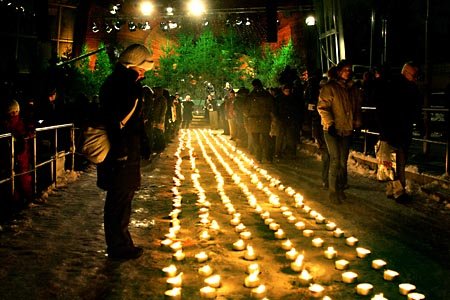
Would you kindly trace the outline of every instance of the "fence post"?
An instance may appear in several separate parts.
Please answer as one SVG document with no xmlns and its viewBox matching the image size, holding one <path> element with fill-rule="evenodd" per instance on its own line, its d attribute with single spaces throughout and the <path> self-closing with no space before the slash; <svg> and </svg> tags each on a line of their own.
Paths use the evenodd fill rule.
<svg viewBox="0 0 450 300">
<path fill-rule="evenodd" d="M 71 150 L 71 167 L 72 165 L 71 171 L 73 172 L 75 168 L 75 153 L 76 149 L 75 140 L 75 126 L 76 125 L 72 124 L 71 131 L 71 141 L 72 145 Z"/>
<path fill-rule="evenodd" d="M 12 199 L 14 199 L 15 189 L 15 162 L 14 153 L 15 155 L 14 147 L 15 139 L 13 135 L 11 135 L 11 193 Z"/>
</svg>

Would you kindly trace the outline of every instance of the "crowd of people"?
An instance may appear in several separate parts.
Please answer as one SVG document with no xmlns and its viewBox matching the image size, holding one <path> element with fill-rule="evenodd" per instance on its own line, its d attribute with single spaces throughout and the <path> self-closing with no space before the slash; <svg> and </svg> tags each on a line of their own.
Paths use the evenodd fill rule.
<svg viewBox="0 0 450 300">
<path fill-rule="evenodd" d="M 301 74 L 288 66 L 279 75 L 279 87 L 265 88 L 260 79 L 256 78 L 251 81 L 252 90 L 242 87 L 234 90 L 228 83 L 224 91 L 223 103 L 219 106 L 211 93 L 207 95 L 205 103 L 205 117 L 214 129 L 222 129 L 238 147 L 247 148 L 259 163 L 273 163 L 280 159 L 295 159 L 298 145 L 304 137 L 310 134 L 318 146 L 322 159 L 321 183 L 323 188 L 328 190 L 330 201 L 340 203 L 346 199 L 345 190 L 349 188 L 347 177 L 347 161 L 352 138 L 363 125 L 361 110 L 363 103 L 373 102 L 377 107 L 376 121 L 380 134 L 379 164 L 392 170 L 395 162 L 395 177 L 389 187 L 388 195 L 400 201 L 407 201 L 405 170 L 408 149 L 412 139 L 413 124 L 420 119 L 420 95 L 416 82 L 419 69 L 414 63 L 406 63 L 398 76 L 381 76 L 362 83 L 352 79 L 352 63 L 343 59 L 324 76 L 319 72 L 310 69 Z M 5 102 L 0 127 L 0 133 L 12 133 L 16 141 L 14 155 L 15 160 L 16 188 L 9 202 L 2 200 L 2 206 L 21 207 L 33 201 L 32 178 L 29 172 L 32 152 L 30 140 L 35 135 L 35 128 L 61 123 L 73 122 L 80 128 L 97 123 L 105 127 L 111 147 L 105 160 L 97 165 L 98 186 L 107 191 L 104 211 L 105 237 L 109 257 L 113 259 L 132 259 L 142 255 L 143 249 L 134 245 L 128 229 L 131 212 L 131 204 L 135 191 L 140 187 L 140 170 L 141 162 L 150 160 L 164 149 L 178 135 L 179 129 L 189 129 L 193 118 L 194 104 L 190 95 L 181 96 L 178 92 L 171 94 L 167 88 L 142 85 L 145 72 L 153 68 L 153 61 L 147 47 L 135 43 L 122 52 L 112 73 L 103 84 L 97 101 L 83 101 L 82 113 L 76 117 L 68 118 L 58 100 L 56 89 L 51 88 L 35 109 L 33 101 L 23 101 L 24 110 L 16 99 L 9 99 Z M 1 160 L 2 179 L 7 178 L 11 168 L 6 160 Z M 1 145 L 2 157 L 8 157 L 11 152 L 5 143 Z M 2 199 L 8 194 L 8 185 L 2 185 Z M 394 152 L 396 159 L 391 160 Z"/>
</svg>

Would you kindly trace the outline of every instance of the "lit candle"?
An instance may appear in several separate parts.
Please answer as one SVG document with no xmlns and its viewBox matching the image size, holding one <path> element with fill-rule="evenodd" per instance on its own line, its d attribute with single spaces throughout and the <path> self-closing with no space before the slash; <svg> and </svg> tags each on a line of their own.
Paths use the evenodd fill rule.
<svg viewBox="0 0 450 300">
<path fill-rule="evenodd" d="M 303 236 L 307 237 L 311 237 L 314 236 L 314 231 L 309 229 L 305 229 L 304 231 L 303 229 Z"/>
<path fill-rule="evenodd" d="M 205 266 L 200 267 L 198 270 L 199 275 L 204 276 L 206 277 L 211 275 L 213 273 L 213 269 L 208 265 L 203 265 Z"/>
<path fill-rule="evenodd" d="M 315 219 L 319 214 L 317 211 L 313 210 L 309 212 L 309 217 L 313 219 Z"/>
<path fill-rule="evenodd" d="M 383 267 L 387 264 L 385 261 L 380 259 L 377 259 L 372 261 L 372 267 L 373 269 L 377 269 L 377 270 L 382 268 Z"/>
<path fill-rule="evenodd" d="M 207 230 L 203 230 L 199 235 L 200 240 L 205 241 L 209 240 L 211 237 L 208 231 Z"/>
<path fill-rule="evenodd" d="M 304 269 L 300 274 L 298 277 L 300 285 L 304 286 L 308 286 L 313 278 L 313 277 L 308 271 Z"/>
<path fill-rule="evenodd" d="M 370 294 L 373 289 L 373 285 L 368 283 L 359 283 L 356 288 L 357 294 L 365 296 L 369 294 Z"/>
<path fill-rule="evenodd" d="M 291 241 L 288 239 L 284 240 L 281 244 L 281 248 L 284 250 L 290 250 L 292 247 L 293 246 Z"/>
<path fill-rule="evenodd" d="M 296 272 L 300 272 L 302 270 L 303 264 L 304 256 L 303 254 L 299 254 L 291 264 L 291 269 Z"/>
<path fill-rule="evenodd" d="M 287 219 L 288 223 L 292 224 L 296 222 L 297 220 L 298 219 L 294 216 L 289 216 Z"/>
<path fill-rule="evenodd" d="M 265 297 L 266 293 L 266 289 L 265 285 L 259 285 L 258 287 L 254 288 L 251 289 L 251 298 L 258 299 L 263 299 Z"/>
<path fill-rule="evenodd" d="M 286 259 L 291 260 L 295 260 L 299 254 L 297 250 L 294 248 L 292 248 L 288 251 L 287 251 L 285 255 Z"/>
<path fill-rule="evenodd" d="M 403 283 L 399 284 L 399 290 L 400 294 L 405 295 L 407 295 L 411 292 L 416 289 L 416 286 L 408 283 Z"/>
<path fill-rule="evenodd" d="M 337 256 L 337 252 L 333 247 L 329 247 L 325 250 L 324 251 L 324 256 L 328 259 L 332 259 L 336 257 Z"/>
<path fill-rule="evenodd" d="M 265 220 L 265 219 L 270 218 L 270 213 L 267 211 L 265 211 L 260 214 L 261 218 Z"/>
<path fill-rule="evenodd" d="M 323 291 L 324 291 L 324 287 L 318 284 L 312 284 L 311 286 L 310 284 L 309 290 L 314 298 L 317 298 L 322 297 Z"/>
<path fill-rule="evenodd" d="M 240 218 L 236 217 L 235 217 L 230 220 L 230 224 L 234 226 L 238 225 L 240 222 Z"/>
<path fill-rule="evenodd" d="M 407 299 L 410 300 L 421 300 L 425 299 L 425 295 L 421 294 L 422 293 L 412 292 L 414 293 L 410 293 L 407 295 Z"/>
<path fill-rule="evenodd" d="M 395 279 L 395 278 L 399 276 L 399 273 L 395 271 L 391 270 L 387 269 L 389 270 L 385 270 L 383 274 L 383 278 L 388 281 L 391 281 Z"/>
<path fill-rule="evenodd" d="M 245 230 L 246 228 L 246 226 L 242 223 L 238 224 L 235 228 L 235 230 L 238 234 L 239 233 Z"/>
<path fill-rule="evenodd" d="M 252 246 L 248 245 L 247 244 L 247 249 L 244 255 L 244 259 L 249 260 L 255 260 L 256 258 L 256 254 Z"/>
<path fill-rule="evenodd" d="M 371 252 L 370 250 L 360 247 L 358 247 L 356 248 L 357 256 L 360 258 L 364 258 L 368 256 Z"/>
<path fill-rule="evenodd" d="M 171 277 L 166 280 L 166 283 L 172 288 L 177 288 L 181 287 L 182 283 L 182 278 L 183 272 L 180 272 L 177 276 Z"/>
<path fill-rule="evenodd" d="M 311 207 L 310 207 L 306 205 L 304 207 L 303 205 L 303 210 L 305 213 L 309 213 L 311 211 Z"/>
<path fill-rule="evenodd" d="M 175 252 L 182 249 L 182 243 L 179 241 L 172 243 L 170 246 L 171 249 Z"/>
<path fill-rule="evenodd" d="M 333 222 L 328 222 L 326 225 L 326 229 L 329 231 L 334 231 L 336 229 L 337 225 Z"/>
<path fill-rule="evenodd" d="M 323 224 L 325 222 L 325 218 L 321 215 L 320 214 L 316 216 L 315 220 L 317 224 Z"/>
<path fill-rule="evenodd" d="M 165 239 L 161 241 L 161 245 L 164 246 L 168 247 L 169 246 L 173 243 L 173 240 L 171 239 Z"/>
<path fill-rule="evenodd" d="M 200 288 L 200 294 L 202 298 L 211 299 L 212 299 L 216 298 L 217 294 L 216 289 L 212 287 L 208 286 L 207 286 Z"/>
<path fill-rule="evenodd" d="M 173 254 L 173 258 L 177 261 L 180 261 L 184 259 L 185 257 L 185 253 L 181 250 L 179 250 Z"/>
<path fill-rule="evenodd" d="M 252 236 L 250 231 L 242 231 L 244 232 L 240 232 L 240 238 L 246 240 L 250 239 L 251 237 Z"/>
<path fill-rule="evenodd" d="M 285 211 L 282 213 L 285 218 L 287 218 L 293 215 L 294 214 L 290 211 Z"/>
<path fill-rule="evenodd" d="M 282 229 L 278 229 L 274 234 L 275 238 L 278 239 L 284 239 L 285 237 L 285 233 Z"/>
<path fill-rule="evenodd" d="M 358 276 L 355 272 L 354 272 L 348 271 L 350 272 L 346 272 L 342 273 L 342 281 L 345 283 L 351 283 L 355 282 Z"/>
<path fill-rule="evenodd" d="M 246 246 L 245 242 L 241 239 L 239 239 L 239 240 L 233 243 L 233 249 L 239 251 L 243 250 L 247 247 Z"/>
<path fill-rule="evenodd" d="M 344 230 L 343 232 L 340 228 L 336 228 L 333 232 L 333 236 L 337 238 L 339 238 L 343 236 L 344 234 Z"/>
<path fill-rule="evenodd" d="M 199 263 L 206 262 L 204 261 L 208 260 L 208 255 L 203 251 L 198 253 L 195 256 L 195 257 Z"/>
<path fill-rule="evenodd" d="M 315 247 L 322 247 L 324 242 L 325 241 L 321 238 L 319 237 L 312 240 L 312 245 Z"/>
<path fill-rule="evenodd" d="M 178 288 L 175 288 L 165 291 L 165 299 L 170 300 L 181 300 L 181 288 L 177 287 Z"/>
<path fill-rule="evenodd" d="M 251 273 L 245 278 L 244 283 L 245 287 L 252 288 L 254 288 L 258 286 L 260 282 L 260 280 L 258 276 L 258 273 L 254 272 L 256 273 Z"/>
<path fill-rule="evenodd" d="M 168 278 L 169 277 L 174 277 L 177 273 L 177 269 L 175 265 L 172 264 L 167 267 L 163 268 L 162 270 Z"/>
<path fill-rule="evenodd" d="M 335 261 L 335 268 L 338 270 L 346 270 L 349 266 L 349 262 L 346 260 L 343 259 Z"/>
<path fill-rule="evenodd" d="M 370 299 L 372 300 L 387 300 L 389 299 L 385 298 L 383 293 L 378 294 L 374 295 L 375 296 Z"/>
<path fill-rule="evenodd" d="M 346 240 L 346 244 L 349 246 L 354 246 L 358 243 L 358 239 L 352 236 L 350 238 L 349 236 Z"/>
<path fill-rule="evenodd" d="M 273 222 L 269 224 L 269 229 L 273 230 L 274 231 L 278 231 L 276 230 L 280 229 L 280 224 L 276 223 L 277 222 Z"/>
<path fill-rule="evenodd" d="M 273 218 L 268 218 L 264 219 L 264 221 L 265 225 L 269 225 L 275 221 Z"/>
<path fill-rule="evenodd" d="M 254 263 L 250 264 L 247 268 L 247 273 L 249 274 L 254 273 L 258 273 L 260 272 L 260 268 L 258 263 Z"/>
<path fill-rule="evenodd" d="M 300 221 L 296 223 L 295 224 L 296 229 L 300 230 L 304 230 L 306 226 L 304 222 Z"/>
<path fill-rule="evenodd" d="M 216 288 L 220 287 L 221 283 L 221 279 L 220 275 L 214 275 L 207 277 L 204 281 L 207 285 L 211 287 Z"/>
</svg>

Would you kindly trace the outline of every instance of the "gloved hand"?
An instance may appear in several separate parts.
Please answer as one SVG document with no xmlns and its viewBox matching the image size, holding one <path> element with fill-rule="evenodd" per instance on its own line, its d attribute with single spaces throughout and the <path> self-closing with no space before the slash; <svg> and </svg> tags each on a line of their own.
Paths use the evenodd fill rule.
<svg viewBox="0 0 450 300">
<path fill-rule="evenodd" d="M 329 126 L 327 131 L 330 136 L 334 137 L 338 136 L 337 135 L 336 129 L 334 124 L 330 126 Z"/>
</svg>

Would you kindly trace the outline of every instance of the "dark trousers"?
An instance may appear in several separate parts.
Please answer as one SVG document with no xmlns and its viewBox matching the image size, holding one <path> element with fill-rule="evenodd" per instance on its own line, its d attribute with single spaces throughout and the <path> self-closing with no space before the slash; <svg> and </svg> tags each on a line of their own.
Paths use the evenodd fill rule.
<svg viewBox="0 0 450 300">
<path fill-rule="evenodd" d="M 329 177 L 329 188 L 330 192 L 338 192 L 343 191 L 345 185 L 347 185 L 347 164 L 351 140 L 352 140 L 351 136 L 332 136 L 327 133 L 329 132 L 324 132 L 324 135 L 328 150 L 330 158 Z"/>
<path fill-rule="evenodd" d="M 404 189 L 406 186 L 406 173 L 405 171 L 408 152 L 408 147 L 403 146 L 399 146 L 401 147 L 396 148 L 395 152 L 396 156 L 396 179 L 398 179 L 401 183 Z"/>
<path fill-rule="evenodd" d="M 251 133 L 251 143 L 254 150 L 254 156 L 255 154 L 257 160 L 261 162 L 263 158 L 263 157 L 268 161 L 272 161 L 272 157 L 270 149 L 270 138 L 269 133 Z"/>
<path fill-rule="evenodd" d="M 107 246 L 107 252 L 110 254 L 119 254 L 134 246 L 128 227 L 130 221 L 131 211 L 131 205 L 135 190 L 123 189 L 112 189 L 107 192 L 104 209 L 104 224 L 105 238 Z"/>
</svg>

